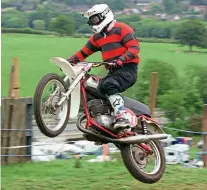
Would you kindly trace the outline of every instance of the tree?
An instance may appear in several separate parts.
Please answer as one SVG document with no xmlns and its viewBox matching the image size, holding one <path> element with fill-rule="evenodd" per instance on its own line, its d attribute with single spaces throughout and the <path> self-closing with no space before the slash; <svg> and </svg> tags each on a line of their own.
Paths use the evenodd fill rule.
<svg viewBox="0 0 207 190">
<path fill-rule="evenodd" d="M 28 27 L 28 19 L 26 14 L 22 12 L 14 10 L 10 10 L 3 13 L 5 14 L 2 14 L 2 27 L 11 28 L 21 28 Z"/>
<path fill-rule="evenodd" d="M 180 3 L 183 1 L 181 0 L 163 0 L 162 2 L 165 12 L 169 13 L 170 14 L 175 14 L 182 13 L 183 10 L 185 10 L 185 8 L 184 4 Z"/>
<path fill-rule="evenodd" d="M 174 13 L 174 9 L 176 8 L 176 2 L 173 0 L 163 0 L 162 4 L 163 2 L 163 5 L 165 12 L 170 13 Z"/>
<path fill-rule="evenodd" d="M 188 121 L 187 129 L 190 130 L 198 132 L 201 132 L 202 130 L 202 114 L 198 114 L 194 113 L 194 114 L 189 116 Z"/>
<path fill-rule="evenodd" d="M 57 32 L 61 34 L 69 34 L 69 35 L 73 33 L 74 31 L 74 26 L 72 22 L 67 16 L 62 15 L 56 18 L 56 19 L 51 21 L 49 27 L 50 30 Z"/>
<path fill-rule="evenodd" d="M 160 99 L 160 107 L 165 110 L 165 115 L 171 122 L 175 122 L 177 120 L 182 120 L 184 119 L 186 114 L 186 110 L 184 106 L 185 101 L 184 100 L 184 92 L 183 92 L 176 90 L 170 90 L 165 94 L 159 97 Z"/>
<path fill-rule="evenodd" d="M 45 30 L 45 22 L 42 20 L 34 20 L 32 23 L 34 29 L 39 30 Z"/>
<path fill-rule="evenodd" d="M 85 25 L 81 25 L 77 31 L 79 33 L 83 33 L 88 34 L 92 33 L 92 29 L 91 28 L 88 24 L 83 24 Z"/>
<path fill-rule="evenodd" d="M 157 96 L 160 96 L 166 94 L 168 90 L 170 90 L 174 89 L 178 87 L 178 76 L 176 70 L 171 64 L 158 60 L 148 60 L 143 66 L 140 73 L 139 74 L 138 82 L 131 88 L 127 91 L 127 95 L 128 95 L 133 98 L 138 99 L 143 102 L 148 103 L 149 91 L 151 72 L 158 72 L 158 85 Z M 158 99 L 158 106 L 159 104 L 159 97 Z"/>
<path fill-rule="evenodd" d="M 137 14 L 132 14 L 130 15 L 122 15 L 117 17 L 117 20 L 120 22 L 128 23 L 129 22 L 137 22 L 141 20 L 141 17 Z"/>
<path fill-rule="evenodd" d="M 124 0 L 105 0 L 102 2 L 104 2 L 109 5 L 109 7 L 113 10 L 122 10 L 127 7 L 127 5 Z"/>
<path fill-rule="evenodd" d="M 184 97 L 184 106 L 189 114 L 193 114 L 197 113 L 197 114 L 202 112 L 204 102 L 203 101 L 201 97 L 201 95 L 198 88 L 196 86 L 196 80 L 193 78 L 184 80 L 183 85 L 184 86 L 183 91 L 185 92 Z"/>
<path fill-rule="evenodd" d="M 205 39 L 207 30 L 206 29 L 204 24 L 196 20 L 190 20 L 185 22 L 177 29 L 176 35 L 182 45 L 187 45 L 189 46 L 189 50 L 190 52 L 192 51 L 192 47 L 195 46 L 203 47 L 203 42 Z"/>
<path fill-rule="evenodd" d="M 204 14 L 204 18 L 207 22 L 207 11 L 206 10 Z"/>
<path fill-rule="evenodd" d="M 207 4 L 206 0 L 191 0 L 191 5 L 207 5 Z"/>
<path fill-rule="evenodd" d="M 193 65 L 190 67 L 186 68 L 186 73 L 185 75 L 187 76 L 186 83 L 194 85 L 199 94 L 203 102 L 202 103 L 206 102 L 207 100 L 207 79 L 206 75 L 207 71 L 207 65 Z"/>
<path fill-rule="evenodd" d="M 81 27 L 86 24 L 88 20 L 86 19 L 88 18 L 83 17 L 80 13 L 74 12 L 70 12 L 70 13 L 65 16 L 67 16 L 73 20 L 74 22 L 75 30 L 79 30 L 80 28 Z"/>
<path fill-rule="evenodd" d="M 162 13 L 163 11 L 163 7 L 161 5 L 157 4 L 154 4 L 153 2 L 152 7 L 150 12 L 151 14 Z"/>
<path fill-rule="evenodd" d="M 173 31 L 175 27 L 176 23 L 172 23 L 160 21 L 153 19 L 144 19 L 137 22 L 129 22 L 129 25 L 134 28 L 135 31 L 137 36 L 140 37 L 147 37 L 164 38 L 171 38 L 173 34 Z"/>
<path fill-rule="evenodd" d="M 108 4 L 112 10 L 123 10 L 126 6 L 126 4 L 124 0 L 102 0 L 101 3 L 104 3 Z M 100 2 L 100 0 L 83 0 L 79 1 L 75 0 L 64 0 L 65 3 L 70 6 L 83 5 L 91 6 L 97 4 L 99 4 Z"/>
<path fill-rule="evenodd" d="M 52 19 L 50 18 L 56 17 L 60 14 L 57 11 L 44 8 L 43 6 L 43 8 L 39 7 L 40 8 L 36 8 L 38 9 L 34 11 L 35 12 L 29 13 L 28 19 L 29 17 L 29 26 L 32 27 L 33 27 L 32 21 L 33 22 L 35 20 L 44 20 L 45 24 L 45 28 L 48 29 L 49 21 Z"/>
</svg>

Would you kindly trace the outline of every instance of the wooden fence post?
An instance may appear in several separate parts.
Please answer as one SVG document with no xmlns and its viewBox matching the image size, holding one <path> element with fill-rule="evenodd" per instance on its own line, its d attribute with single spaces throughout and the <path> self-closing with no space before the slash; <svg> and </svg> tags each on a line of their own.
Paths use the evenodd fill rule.
<svg viewBox="0 0 207 190">
<path fill-rule="evenodd" d="M 13 83 L 14 79 L 13 80 L 14 76 L 14 66 L 12 63 L 10 75 L 9 86 L 8 97 L 11 98 L 12 96 Z"/>
<path fill-rule="evenodd" d="M 203 158 L 203 167 L 206 168 L 207 168 L 207 134 L 206 134 L 204 135 L 203 136 L 203 153 L 204 151 Z M 207 104 L 204 105 L 203 120 L 203 132 L 207 133 Z"/>
<path fill-rule="evenodd" d="M 11 98 L 15 98 L 19 97 L 19 68 L 18 59 L 19 58 L 15 57 L 13 59 L 12 69 L 11 70 L 10 77 L 9 90 L 8 97 Z"/>
<path fill-rule="evenodd" d="M 32 97 L 27 97 L 23 98 L 3 98 L 1 99 L 2 103 L 1 114 L 2 118 L 1 125 L 1 144 L 2 142 L 1 151 L 1 163 L 2 165 L 11 163 L 24 162 L 30 160 L 31 160 L 31 148 L 32 130 L 31 132 L 32 126 L 32 112 L 31 108 L 32 104 Z M 10 148 L 8 147 L 18 146 L 15 148 Z M 28 147 L 23 147 L 25 146 L 30 146 Z M 27 129 L 28 131 L 25 130 Z"/>
<path fill-rule="evenodd" d="M 14 56 L 10 76 L 9 88 L 8 95 L 9 98 L 2 98 L 1 117 L 2 121 L 1 122 L 1 140 L 2 144 L 1 151 L 1 164 L 15 163 L 19 162 L 23 162 L 31 159 L 31 154 L 32 132 L 32 97 L 19 98 L 19 71 L 18 58 Z"/>
<path fill-rule="evenodd" d="M 149 105 L 152 116 L 152 117 L 154 116 L 154 112 L 156 104 L 156 100 L 157 88 L 157 72 L 152 72 L 151 74 L 150 89 Z"/>
</svg>

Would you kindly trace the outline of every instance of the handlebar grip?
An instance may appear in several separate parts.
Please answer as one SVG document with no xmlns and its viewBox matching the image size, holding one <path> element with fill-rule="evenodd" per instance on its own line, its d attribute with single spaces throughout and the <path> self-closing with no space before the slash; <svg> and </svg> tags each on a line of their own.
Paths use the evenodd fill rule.
<svg viewBox="0 0 207 190">
<path fill-rule="evenodd" d="M 107 63 L 107 65 L 112 66 L 117 65 L 114 63 Z"/>
</svg>

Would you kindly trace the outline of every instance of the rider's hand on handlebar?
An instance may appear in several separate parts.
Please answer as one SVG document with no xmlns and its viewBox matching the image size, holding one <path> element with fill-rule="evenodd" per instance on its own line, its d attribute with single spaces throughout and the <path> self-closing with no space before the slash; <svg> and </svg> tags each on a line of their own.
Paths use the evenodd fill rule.
<svg viewBox="0 0 207 190">
<path fill-rule="evenodd" d="M 71 57 L 66 60 L 73 66 L 77 63 L 75 59 L 72 57 Z"/>
<path fill-rule="evenodd" d="M 113 63 L 116 63 L 111 67 L 115 68 L 118 68 L 123 67 L 123 61 L 120 59 L 116 59 L 118 60 L 114 60 Z"/>
</svg>

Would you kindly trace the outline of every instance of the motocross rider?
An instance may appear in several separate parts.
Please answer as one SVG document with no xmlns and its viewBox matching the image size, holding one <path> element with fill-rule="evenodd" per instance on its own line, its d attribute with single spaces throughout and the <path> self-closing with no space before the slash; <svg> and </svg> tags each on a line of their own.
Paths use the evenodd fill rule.
<svg viewBox="0 0 207 190">
<path fill-rule="evenodd" d="M 87 23 L 91 26 L 94 33 L 87 42 L 85 46 L 71 57 L 67 59 L 67 61 L 74 64 L 82 61 L 90 55 L 97 51 L 101 51 L 103 60 L 105 62 L 113 62 L 115 66 L 105 66 L 109 71 L 106 77 L 102 78 L 99 85 L 99 90 L 107 96 L 114 110 L 116 118 L 116 122 L 114 126 L 115 129 L 123 129 L 131 126 L 130 125 L 124 106 L 124 102 L 122 96 L 119 94 L 134 85 L 137 79 L 137 75 L 139 60 L 138 54 L 140 49 L 138 40 L 136 39 L 135 34 L 132 28 L 124 23 L 118 22 L 114 19 L 114 14 L 106 4 L 97 4 L 82 15 L 88 19 Z"/>
</svg>

